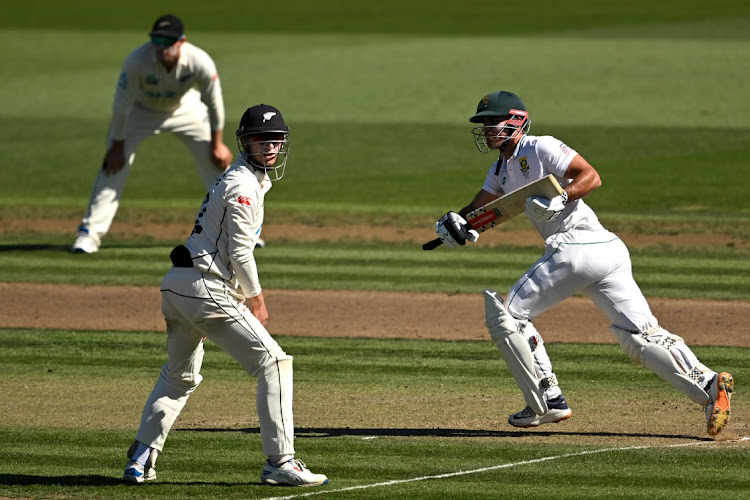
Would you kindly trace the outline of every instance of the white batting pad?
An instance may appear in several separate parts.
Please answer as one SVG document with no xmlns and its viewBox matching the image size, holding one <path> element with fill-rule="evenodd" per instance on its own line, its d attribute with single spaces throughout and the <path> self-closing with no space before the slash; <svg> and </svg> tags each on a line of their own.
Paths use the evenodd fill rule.
<svg viewBox="0 0 750 500">
<path fill-rule="evenodd" d="M 484 290 L 486 319 L 485 323 L 492 339 L 498 348 L 523 394 L 526 404 L 538 415 L 544 415 L 548 410 L 543 389 L 536 374 L 532 352 L 527 338 L 520 333 L 518 325 L 519 321 L 512 316 L 504 306 L 501 298 L 492 290 Z"/>
<path fill-rule="evenodd" d="M 656 326 L 646 334 L 634 333 L 611 324 L 610 330 L 615 336 L 623 349 L 633 361 L 642 365 L 668 382 L 696 403 L 705 406 L 709 401 L 709 396 L 698 382 L 709 369 L 699 362 L 695 356 L 685 344 L 682 338 Z"/>
</svg>

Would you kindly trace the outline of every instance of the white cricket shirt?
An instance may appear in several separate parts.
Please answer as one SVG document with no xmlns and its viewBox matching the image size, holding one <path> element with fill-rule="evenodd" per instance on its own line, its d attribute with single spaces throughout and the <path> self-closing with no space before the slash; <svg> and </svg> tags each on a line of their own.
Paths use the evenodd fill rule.
<svg viewBox="0 0 750 500">
<path fill-rule="evenodd" d="M 573 181 L 564 177 L 567 167 L 578 153 L 559 140 L 551 136 L 539 136 L 523 135 L 511 157 L 506 161 L 502 158 L 494 163 L 489 170 L 482 189 L 498 196 L 511 192 L 552 173 L 563 188 Z M 553 234 L 567 231 L 581 224 L 591 228 L 601 228 L 598 218 L 591 208 L 580 198 L 568 203 L 559 217 L 553 221 L 539 222 L 531 221 L 545 240 Z"/>
<path fill-rule="evenodd" d="M 124 140 L 128 120 L 132 107 L 136 104 L 153 111 L 171 113 L 184 105 L 198 105 L 200 100 L 207 106 L 211 130 L 223 130 L 225 118 L 223 99 L 219 77 L 214 62 L 205 51 L 187 42 L 182 45 L 177 64 L 168 72 L 156 57 L 153 44 L 149 42 L 133 50 L 124 61 L 113 101 L 111 132 L 114 140 Z"/>
<path fill-rule="evenodd" d="M 193 260 L 194 266 L 202 271 L 214 274 L 229 282 L 238 292 L 247 297 L 254 297 L 261 293 L 261 288 L 253 252 L 260 235 L 264 216 L 264 198 L 272 183 L 265 171 L 250 168 L 241 155 L 225 173 L 220 176 L 203 201 L 197 216 L 194 229 L 186 244 Z"/>
</svg>

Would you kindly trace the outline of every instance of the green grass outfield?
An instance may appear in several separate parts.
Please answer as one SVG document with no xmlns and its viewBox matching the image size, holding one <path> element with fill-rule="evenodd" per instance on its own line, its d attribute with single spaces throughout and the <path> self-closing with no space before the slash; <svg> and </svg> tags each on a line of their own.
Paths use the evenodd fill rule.
<svg viewBox="0 0 750 500">
<path fill-rule="evenodd" d="M 295 416 L 298 454 L 309 466 L 330 476 L 330 485 L 312 490 L 326 498 L 548 498 L 551 488 L 559 498 L 744 498 L 750 490 L 750 471 L 743 466 L 750 448 L 746 441 L 713 441 L 704 436 L 705 421 L 702 410 L 626 357 L 616 345 L 548 344 L 575 415 L 568 421 L 534 430 L 514 429 L 504 419 L 524 403 L 495 347 L 486 341 L 431 341 L 281 337 L 277 340 L 295 359 Z M 201 386 L 196 390 L 176 424 L 157 466 L 160 481 L 137 488 L 118 483 L 128 448 L 140 419 L 140 411 L 164 359 L 163 334 L 135 332 L 79 332 L 0 329 L 5 358 L 0 369 L 0 411 L 4 416 L 0 431 L 0 496 L 32 498 L 244 498 L 295 497 L 311 490 L 275 489 L 258 484 L 262 458 L 254 404 L 254 384 L 233 359 L 208 342 Z M 750 378 L 746 363 L 750 350 L 700 346 L 695 352 L 709 365 L 733 365 L 738 382 Z M 746 427 L 747 399 L 738 398 L 733 408 Z"/>
<path fill-rule="evenodd" d="M 276 240 L 255 255 L 264 288 L 401 291 L 435 293 L 478 293 L 485 287 L 506 291 L 541 254 L 539 247 L 505 246 L 501 248 L 480 245 L 455 251 L 425 252 L 415 243 L 348 242 L 295 242 Z M 111 239 L 108 246 L 96 254 L 83 256 L 68 253 L 68 247 L 50 238 L 29 237 L 0 244 L 0 266 L 3 270 L 3 281 L 90 285 L 129 285 L 157 287 L 171 264 L 168 256 L 174 244 L 143 239 Z M 747 266 L 750 250 L 719 247 L 698 247 L 676 248 L 658 246 L 631 250 L 635 278 L 646 295 L 652 297 L 729 300 L 750 300 L 750 273 Z"/>
<path fill-rule="evenodd" d="M 579 151 L 601 171 L 605 185 L 589 199 L 602 217 L 620 213 L 682 216 L 687 220 L 705 212 L 741 217 L 736 223 L 747 225 L 749 215 L 742 175 L 750 149 L 750 106 L 747 95 L 750 7 L 743 2 L 681 2 L 681 7 L 660 7 L 658 2 L 636 1 L 613 11 L 612 2 L 569 2 L 557 8 L 553 2 L 532 2 L 515 8 L 470 2 L 459 9 L 415 2 L 391 2 L 365 7 L 329 0 L 316 3 L 312 13 L 302 1 L 278 5 L 285 13 L 262 21 L 246 3 L 222 1 L 221 8 L 188 1 L 170 5 L 185 18 L 189 39 L 213 54 L 221 75 L 227 112 L 226 142 L 234 147 L 233 132 L 245 107 L 262 101 L 279 106 L 290 124 L 293 144 L 286 178 L 276 186 L 268 202 L 278 211 L 360 213 L 373 218 L 381 211 L 398 209 L 435 217 L 466 204 L 478 190 L 492 158 L 476 153 L 468 120 L 483 94 L 503 88 L 518 92 L 528 105 L 535 134 L 554 134 Z M 3 217 L 22 216 L 42 207 L 48 213 L 68 209 L 82 216 L 103 152 L 113 93 L 121 63 L 129 51 L 144 41 L 153 19 L 169 6 L 133 2 L 105 11 L 85 2 L 14 2 L 0 21 L 1 64 L 9 70 L 0 84 L 0 150 L 3 160 L 0 203 L 14 208 Z M 195 206 L 204 194 L 187 154 L 175 138 L 163 135 L 143 143 L 125 193 L 123 207 Z"/>
<path fill-rule="evenodd" d="M 750 150 L 750 64 L 750 3 L 737 0 L 667 2 L 533 1 L 515 5 L 479 2 L 296 0 L 281 3 L 215 2 L 102 2 L 31 0 L 4 5 L 0 25 L 0 176 L 0 281 L 157 286 L 173 241 L 152 240 L 139 233 L 106 239 L 100 254 L 84 257 L 67 254 L 102 158 L 113 93 L 123 58 L 146 38 L 153 19 L 171 9 L 185 20 L 189 39 L 213 55 L 221 75 L 227 114 L 225 142 L 234 148 L 234 131 L 244 108 L 262 101 L 280 107 L 292 129 L 292 148 L 286 176 L 267 196 L 268 224 L 298 221 L 321 228 L 321 242 L 278 240 L 257 254 L 264 287 L 473 292 L 484 287 L 506 288 L 539 256 L 539 249 L 513 245 L 424 253 L 413 245 L 329 240 L 325 228 L 353 221 L 406 231 L 429 226 L 444 212 L 464 206 L 478 190 L 492 159 L 475 152 L 468 120 L 484 93 L 505 88 L 520 93 L 531 113 L 533 134 L 554 134 L 584 155 L 600 171 L 605 185 L 587 199 L 610 229 L 660 235 L 689 234 L 702 243 L 685 247 L 666 245 L 632 249 L 635 276 L 648 296 L 750 301 L 747 242 L 750 238 L 750 215 L 745 178 Z M 279 337 L 281 344 L 294 356 L 299 457 L 331 477 L 325 498 L 745 498 L 750 490 L 746 442 L 706 440 L 702 411 L 611 345 L 549 344 L 548 348 L 576 415 L 566 423 L 525 432 L 508 426 L 505 418 L 523 405 L 509 374 L 491 343 Z M 137 489 L 119 484 L 124 452 L 133 437 L 143 403 L 165 358 L 162 334 L 0 329 L 3 358 L 0 368 L 0 496 L 26 498 L 263 498 L 309 493 L 260 487 L 260 443 L 253 405 L 253 385 L 232 359 L 209 345 L 203 382 L 178 422 L 159 464 L 160 483 Z M 148 139 L 139 150 L 118 218 L 137 226 L 165 222 L 190 224 L 204 193 L 186 150 L 171 136 Z M 743 380 L 749 380 L 747 348 L 700 347 L 694 350 L 708 366 L 731 368 L 738 383 L 734 423 L 747 430 Z M 737 244 L 714 245 L 714 235 L 730 236 Z"/>
</svg>

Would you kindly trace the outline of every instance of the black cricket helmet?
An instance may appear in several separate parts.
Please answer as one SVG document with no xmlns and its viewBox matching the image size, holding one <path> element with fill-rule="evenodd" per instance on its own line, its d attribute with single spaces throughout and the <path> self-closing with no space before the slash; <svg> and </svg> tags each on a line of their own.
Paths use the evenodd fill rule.
<svg viewBox="0 0 750 500">
<path fill-rule="evenodd" d="M 247 109 L 243 115 L 236 133 L 239 151 L 243 158 L 254 168 L 265 170 L 272 181 L 280 180 L 284 174 L 289 148 L 289 129 L 285 122 L 281 113 L 276 107 L 264 104 L 258 104 Z M 274 164 L 267 164 L 263 154 L 257 151 L 264 151 L 274 150 L 278 147 L 278 152 Z M 250 150 L 252 143 L 261 144 L 262 150 L 257 147 L 254 155 Z"/>
</svg>

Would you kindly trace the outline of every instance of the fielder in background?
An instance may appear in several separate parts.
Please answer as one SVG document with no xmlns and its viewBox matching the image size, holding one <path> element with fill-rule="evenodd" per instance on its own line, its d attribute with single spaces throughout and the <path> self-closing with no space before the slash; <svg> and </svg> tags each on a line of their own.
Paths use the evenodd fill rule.
<svg viewBox="0 0 750 500">
<path fill-rule="evenodd" d="M 701 363 L 681 338 L 660 327 L 632 275 L 629 252 L 621 240 L 602 226 L 594 212 L 582 199 L 601 185 L 600 175 L 580 154 L 553 136 L 528 136 L 530 121 L 526 107 L 517 95 L 503 90 L 485 95 L 480 101 L 471 122 L 483 125 L 472 129 L 479 152 L 499 151 L 499 159 L 490 167 L 483 186 L 471 203 L 457 213 L 449 212 L 436 225 L 438 234 L 446 246 L 453 247 L 477 240 L 479 235 L 464 219 L 466 214 L 505 194 L 552 173 L 563 188 L 563 194 L 551 199 L 532 197 L 526 199 L 525 213 L 545 240 L 545 252 L 510 289 L 505 300 L 493 290 L 485 290 L 486 325 L 524 396 L 527 407 L 509 417 L 509 424 L 518 427 L 530 427 L 566 420 L 573 414 L 563 395 L 541 337 L 533 323 L 535 317 L 577 292 L 587 295 L 612 323 L 610 329 L 630 358 L 652 371 L 704 408 L 708 434 L 715 436 L 727 425 L 730 415 L 730 399 L 734 383 L 732 376 L 726 372 L 716 373 Z"/>
<path fill-rule="evenodd" d="M 263 452 L 268 457 L 261 476 L 262 482 L 269 485 L 314 486 L 328 484 L 326 475 L 312 473 L 295 455 L 294 445 L 292 356 L 287 355 L 264 327 L 268 319 L 253 252 L 264 215 L 264 198 L 273 181 L 281 179 L 285 169 L 289 145 L 288 136 L 289 130 L 279 110 L 272 106 L 262 104 L 248 108 L 242 117 L 236 134 L 240 153 L 236 161 L 215 183 L 206 196 L 198 212 L 194 228 L 186 243 L 175 248 L 171 255 L 173 266 L 161 282 L 162 310 L 166 320 L 168 358 L 144 407 L 140 427 L 128 452 L 128 460 L 123 477 L 124 481 L 139 483 L 156 480 L 155 463 L 170 430 L 190 396 L 203 379 L 200 373 L 204 352 L 203 342 L 206 337 L 235 358 L 251 377 L 257 377 L 256 407 L 258 412 Z"/>
<path fill-rule="evenodd" d="M 102 238 L 108 231 L 115 216 L 138 146 L 144 139 L 162 132 L 170 132 L 176 135 L 191 153 L 203 184 L 209 189 L 218 176 L 232 161 L 233 155 L 222 140 L 225 115 L 221 87 L 215 64 L 206 52 L 187 42 L 182 21 L 174 15 L 164 15 L 157 19 L 150 34 L 151 41 L 135 49 L 125 60 L 115 92 L 105 157 L 93 188 L 87 212 L 78 229 L 78 233 L 71 252 L 91 254 L 98 251 Z"/>
</svg>

